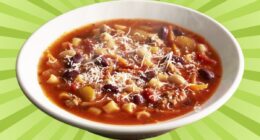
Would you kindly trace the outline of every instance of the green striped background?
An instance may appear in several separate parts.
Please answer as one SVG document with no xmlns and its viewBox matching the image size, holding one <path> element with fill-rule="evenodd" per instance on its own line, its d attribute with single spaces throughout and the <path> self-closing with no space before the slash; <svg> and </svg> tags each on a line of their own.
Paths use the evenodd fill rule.
<svg viewBox="0 0 260 140">
<path fill-rule="evenodd" d="M 101 0 L 0 0 L 0 140 L 7 140 L 17 139 L 26 140 L 32 139 L 41 140 L 51 139 L 56 140 L 60 139 L 91 140 L 100 140 L 104 138 L 57 121 L 39 110 L 26 99 L 19 87 L 16 80 L 15 71 L 15 63 L 17 54 L 23 43 L 30 35 L 34 31 L 49 20 L 65 12 L 78 7 L 103 1 Z M 206 14 L 214 18 L 220 22 L 232 32 L 239 42 L 243 50 L 245 57 L 245 73 L 242 81 L 234 96 L 219 110 L 204 119 L 171 132 L 152 139 L 153 140 L 182 140 L 225 139 L 230 140 L 234 139 L 249 140 L 255 140 L 260 139 L 260 44 L 260 0 L 162 0 L 190 7 Z"/>
</svg>

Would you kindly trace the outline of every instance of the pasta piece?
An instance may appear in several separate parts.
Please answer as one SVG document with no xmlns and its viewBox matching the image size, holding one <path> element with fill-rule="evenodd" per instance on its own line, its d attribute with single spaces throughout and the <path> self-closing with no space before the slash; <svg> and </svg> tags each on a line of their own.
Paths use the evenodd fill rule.
<svg viewBox="0 0 260 140">
<path fill-rule="evenodd" d="M 120 109 L 117 104 L 118 103 L 113 102 L 115 101 L 111 101 L 108 103 L 104 106 L 103 105 L 103 110 L 107 113 L 111 113 L 119 111 Z"/>
<path fill-rule="evenodd" d="M 132 112 L 133 114 L 135 107 L 136 109 L 136 104 L 132 103 L 125 103 L 124 105 L 123 103 L 122 109 L 127 112 L 131 114 Z"/>
<path fill-rule="evenodd" d="M 172 75 L 168 78 L 169 82 L 179 85 L 183 85 L 187 83 L 187 82 L 182 76 L 177 74 L 174 74 Z"/>
<path fill-rule="evenodd" d="M 137 119 L 140 120 L 146 119 L 150 117 L 151 115 L 149 112 L 145 111 L 139 111 L 141 112 L 137 112 L 136 115 Z"/>
<path fill-rule="evenodd" d="M 96 107 L 91 107 L 89 108 L 88 108 L 87 112 L 88 112 L 94 115 L 100 115 L 102 112 L 102 110 Z"/>
<path fill-rule="evenodd" d="M 68 50 L 66 50 L 61 52 L 59 55 L 59 56 L 63 58 L 68 57 L 74 57 L 72 56 L 76 55 L 76 51 L 72 49 Z"/>
<path fill-rule="evenodd" d="M 95 100 L 96 96 L 94 89 L 90 86 L 86 86 L 84 87 L 79 89 L 79 94 L 83 99 L 83 100 L 87 101 L 91 101 Z"/>
<path fill-rule="evenodd" d="M 82 41 L 82 39 L 78 38 L 73 38 L 72 41 L 73 46 L 79 46 Z"/>
<path fill-rule="evenodd" d="M 53 74 L 51 74 L 49 78 L 46 82 L 50 84 L 58 84 L 60 82 L 58 77 Z"/>
</svg>

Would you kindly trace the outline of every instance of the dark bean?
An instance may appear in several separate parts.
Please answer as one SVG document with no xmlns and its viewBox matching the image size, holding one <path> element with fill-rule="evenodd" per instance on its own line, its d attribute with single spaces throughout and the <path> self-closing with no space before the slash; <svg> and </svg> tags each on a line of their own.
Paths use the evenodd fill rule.
<svg viewBox="0 0 260 140">
<path fill-rule="evenodd" d="M 93 50 L 94 42 L 90 39 L 88 38 L 83 40 L 83 44 L 82 44 L 84 48 L 84 50 L 88 53 L 89 53 Z"/>
<path fill-rule="evenodd" d="M 177 28 L 174 28 L 173 31 L 175 36 L 181 36 L 185 34 L 179 29 Z"/>
<path fill-rule="evenodd" d="M 70 58 L 64 60 L 64 64 L 66 68 L 72 68 L 74 63 L 72 62 Z"/>
<path fill-rule="evenodd" d="M 80 63 L 82 60 L 82 55 L 81 54 L 77 54 L 75 55 L 71 58 L 71 61 L 74 63 Z"/>
<path fill-rule="evenodd" d="M 103 86 L 102 91 L 106 93 L 118 93 L 119 91 L 118 87 L 114 86 L 110 84 L 107 84 Z"/>
<path fill-rule="evenodd" d="M 198 72 L 199 76 L 203 79 L 206 80 L 213 80 L 215 78 L 215 74 L 211 71 L 206 69 L 201 68 L 203 69 L 199 69 Z"/>
<path fill-rule="evenodd" d="M 62 76 L 63 78 L 64 79 L 69 81 L 73 81 L 75 78 L 79 73 L 78 71 L 74 70 L 70 71 L 68 70 L 64 72 Z"/>
<path fill-rule="evenodd" d="M 138 94 L 133 95 L 133 99 L 132 97 L 134 103 L 138 105 L 140 104 L 144 104 L 145 102 L 145 101 L 142 95 Z"/>
<path fill-rule="evenodd" d="M 154 76 L 155 78 L 156 73 L 153 71 L 150 71 L 146 72 L 140 76 L 143 80 L 148 81 L 150 81 Z"/>
<path fill-rule="evenodd" d="M 159 37 L 164 40 L 167 38 L 169 30 L 168 29 L 166 26 L 165 26 L 161 27 L 161 28 L 158 34 Z"/>
<path fill-rule="evenodd" d="M 173 55 L 172 58 L 176 63 L 179 63 L 184 64 L 184 61 L 182 57 L 180 57 Z"/>
<path fill-rule="evenodd" d="M 101 57 L 97 57 L 95 61 L 95 64 L 103 67 L 107 67 L 109 64 L 107 60 L 105 58 Z"/>
<path fill-rule="evenodd" d="M 185 64 L 184 63 L 184 61 L 182 57 L 180 57 L 173 55 L 172 57 L 172 61 L 173 60 L 177 63 Z M 160 64 L 164 63 L 164 62 L 169 58 L 165 57 L 160 60 Z"/>
</svg>

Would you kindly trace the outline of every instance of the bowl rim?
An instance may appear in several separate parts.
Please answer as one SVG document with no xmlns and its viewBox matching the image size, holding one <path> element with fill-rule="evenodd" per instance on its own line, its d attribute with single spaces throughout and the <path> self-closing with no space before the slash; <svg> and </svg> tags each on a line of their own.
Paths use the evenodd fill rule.
<svg viewBox="0 0 260 140">
<path fill-rule="evenodd" d="M 92 130 L 96 130 L 106 132 L 132 133 L 145 133 L 152 132 L 165 131 L 185 125 L 193 122 L 203 118 L 220 108 L 223 104 L 229 100 L 234 93 L 242 79 L 243 74 L 244 70 L 244 59 L 242 51 L 239 44 L 233 35 L 222 25 L 218 22 L 212 18 L 204 14 L 190 8 L 170 3 L 154 1 L 138 0 L 128 0 L 124 1 L 112 1 L 93 4 L 81 7 L 62 14 L 52 19 L 44 24 L 35 31 L 31 35 L 25 42 L 19 52 L 16 62 L 16 76 L 19 84 L 23 92 L 28 99 L 36 106 L 41 110 L 54 118 L 66 123 L 83 129 Z M 94 123 L 84 125 L 77 121 L 70 119 L 59 114 L 55 112 L 55 110 L 49 108 L 42 105 L 41 103 L 34 100 L 33 96 L 25 86 L 24 86 L 20 71 L 22 68 L 22 63 L 20 58 L 23 54 L 24 47 L 28 43 L 29 39 L 48 23 L 53 21 L 57 18 L 80 9 L 92 6 L 96 6 L 101 5 L 108 3 L 124 3 L 131 2 L 150 3 L 165 6 L 165 5 L 177 7 L 200 15 L 209 20 L 213 22 L 223 30 L 231 39 L 234 44 L 236 50 L 238 54 L 239 59 L 238 60 L 239 68 L 236 74 L 235 79 L 232 84 L 227 90 L 225 94 L 214 102 L 199 112 L 186 117 L 180 118 L 179 120 L 165 121 L 158 123 L 143 125 L 116 125 L 97 122 L 89 120 Z"/>
</svg>

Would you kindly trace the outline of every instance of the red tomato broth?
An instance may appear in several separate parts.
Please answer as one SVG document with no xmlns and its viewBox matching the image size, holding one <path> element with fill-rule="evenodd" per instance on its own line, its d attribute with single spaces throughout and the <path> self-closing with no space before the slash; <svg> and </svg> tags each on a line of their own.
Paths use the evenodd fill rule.
<svg viewBox="0 0 260 140">
<path fill-rule="evenodd" d="M 65 34 L 54 42 L 48 49 L 54 58 L 57 58 L 61 64 L 56 68 L 52 68 L 48 65 L 46 63 L 49 59 L 45 52 L 40 61 L 38 70 L 39 82 L 44 92 L 49 99 L 60 107 L 77 116 L 87 119 L 99 122 L 113 124 L 126 125 L 141 124 L 154 123 L 172 119 L 187 113 L 193 111 L 195 105 L 201 105 L 211 97 L 218 86 L 221 78 L 222 72 L 221 63 L 219 58 L 217 54 L 207 41 L 202 37 L 188 30 L 178 26 L 168 23 L 160 21 L 148 20 L 139 20 L 135 19 L 133 20 L 120 19 L 116 20 L 112 20 L 100 22 L 94 24 L 90 24 L 84 27 L 79 28 Z M 151 32 L 155 33 L 160 31 L 161 27 L 167 26 L 172 26 L 172 28 L 177 28 L 186 34 L 183 35 L 193 39 L 197 44 L 201 43 L 207 46 L 207 56 L 210 60 L 214 60 L 216 63 L 214 65 L 202 62 L 203 61 L 199 62 L 200 67 L 209 70 L 214 73 L 215 76 L 213 80 L 210 81 L 206 80 L 199 76 L 196 77 L 197 81 L 207 83 L 208 87 L 205 89 L 197 92 L 195 95 L 189 94 L 186 95 L 188 100 L 183 103 L 179 103 L 172 110 L 166 109 L 159 109 L 155 107 L 151 108 L 147 107 L 147 103 L 136 106 L 134 113 L 130 114 L 122 110 L 116 112 L 110 113 L 103 112 L 102 108 L 109 100 L 97 105 L 93 105 L 93 106 L 101 109 L 102 113 L 99 115 L 93 115 L 86 110 L 90 107 L 82 107 L 79 105 L 75 107 L 69 107 L 65 105 L 63 100 L 61 100 L 59 96 L 61 92 L 67 92 L 71 93 L 76 96 L 79 96 L 78 91 L 76 87 L 66 85 L 61 77 L 62 77 L 62 72 L 65 68 L 62 63 L 59 57 L 60 52 L 65 51 L 61 44 L 64 42 L 71 42 L 74 37 L 83 38 L 91 38 L 93 34 L 92 31 L 95 29 L 99 28 L 104 24 L 111 27 L 116 24 L 126 26 L 127 28 L 131 27 L 132 30 L 140 27 L 141 26 L 147 26 L 152 28 Z M 61 84 L 56 85 L 45 83 L 49 78 L 42 73 L 47 70 L 52 69 L 54 73 L 58 76 Z M 136 112 L 143 110 L 148 111 L 151 115 L 150 117 L 143 119 L 137 119 Z M 188 82 L 192 82 L 189 73 L 184 70 L 181 70 L 181 74 Z M 165 87 L 164 91 L 170 91 L 174 88 L 180 88 L 182 87 Z M 124 102 L 118 101 L 114 100 L 121 108 Z M 101 95 L 96 99 L 100 99 L 104 95 Z M 145 70 L 146 68 L 141 67 L 140 70 Z M 196 56 L 195 61 L 200 61 Z M 88 53 L 86 50 L 83 54 Z M 163 49 L 162 46 L 158 48 Z M 147 88 L 147 85 L 144 87 Z M 156 103 L 153 105 L 156 106 Z"/>
</svg>

